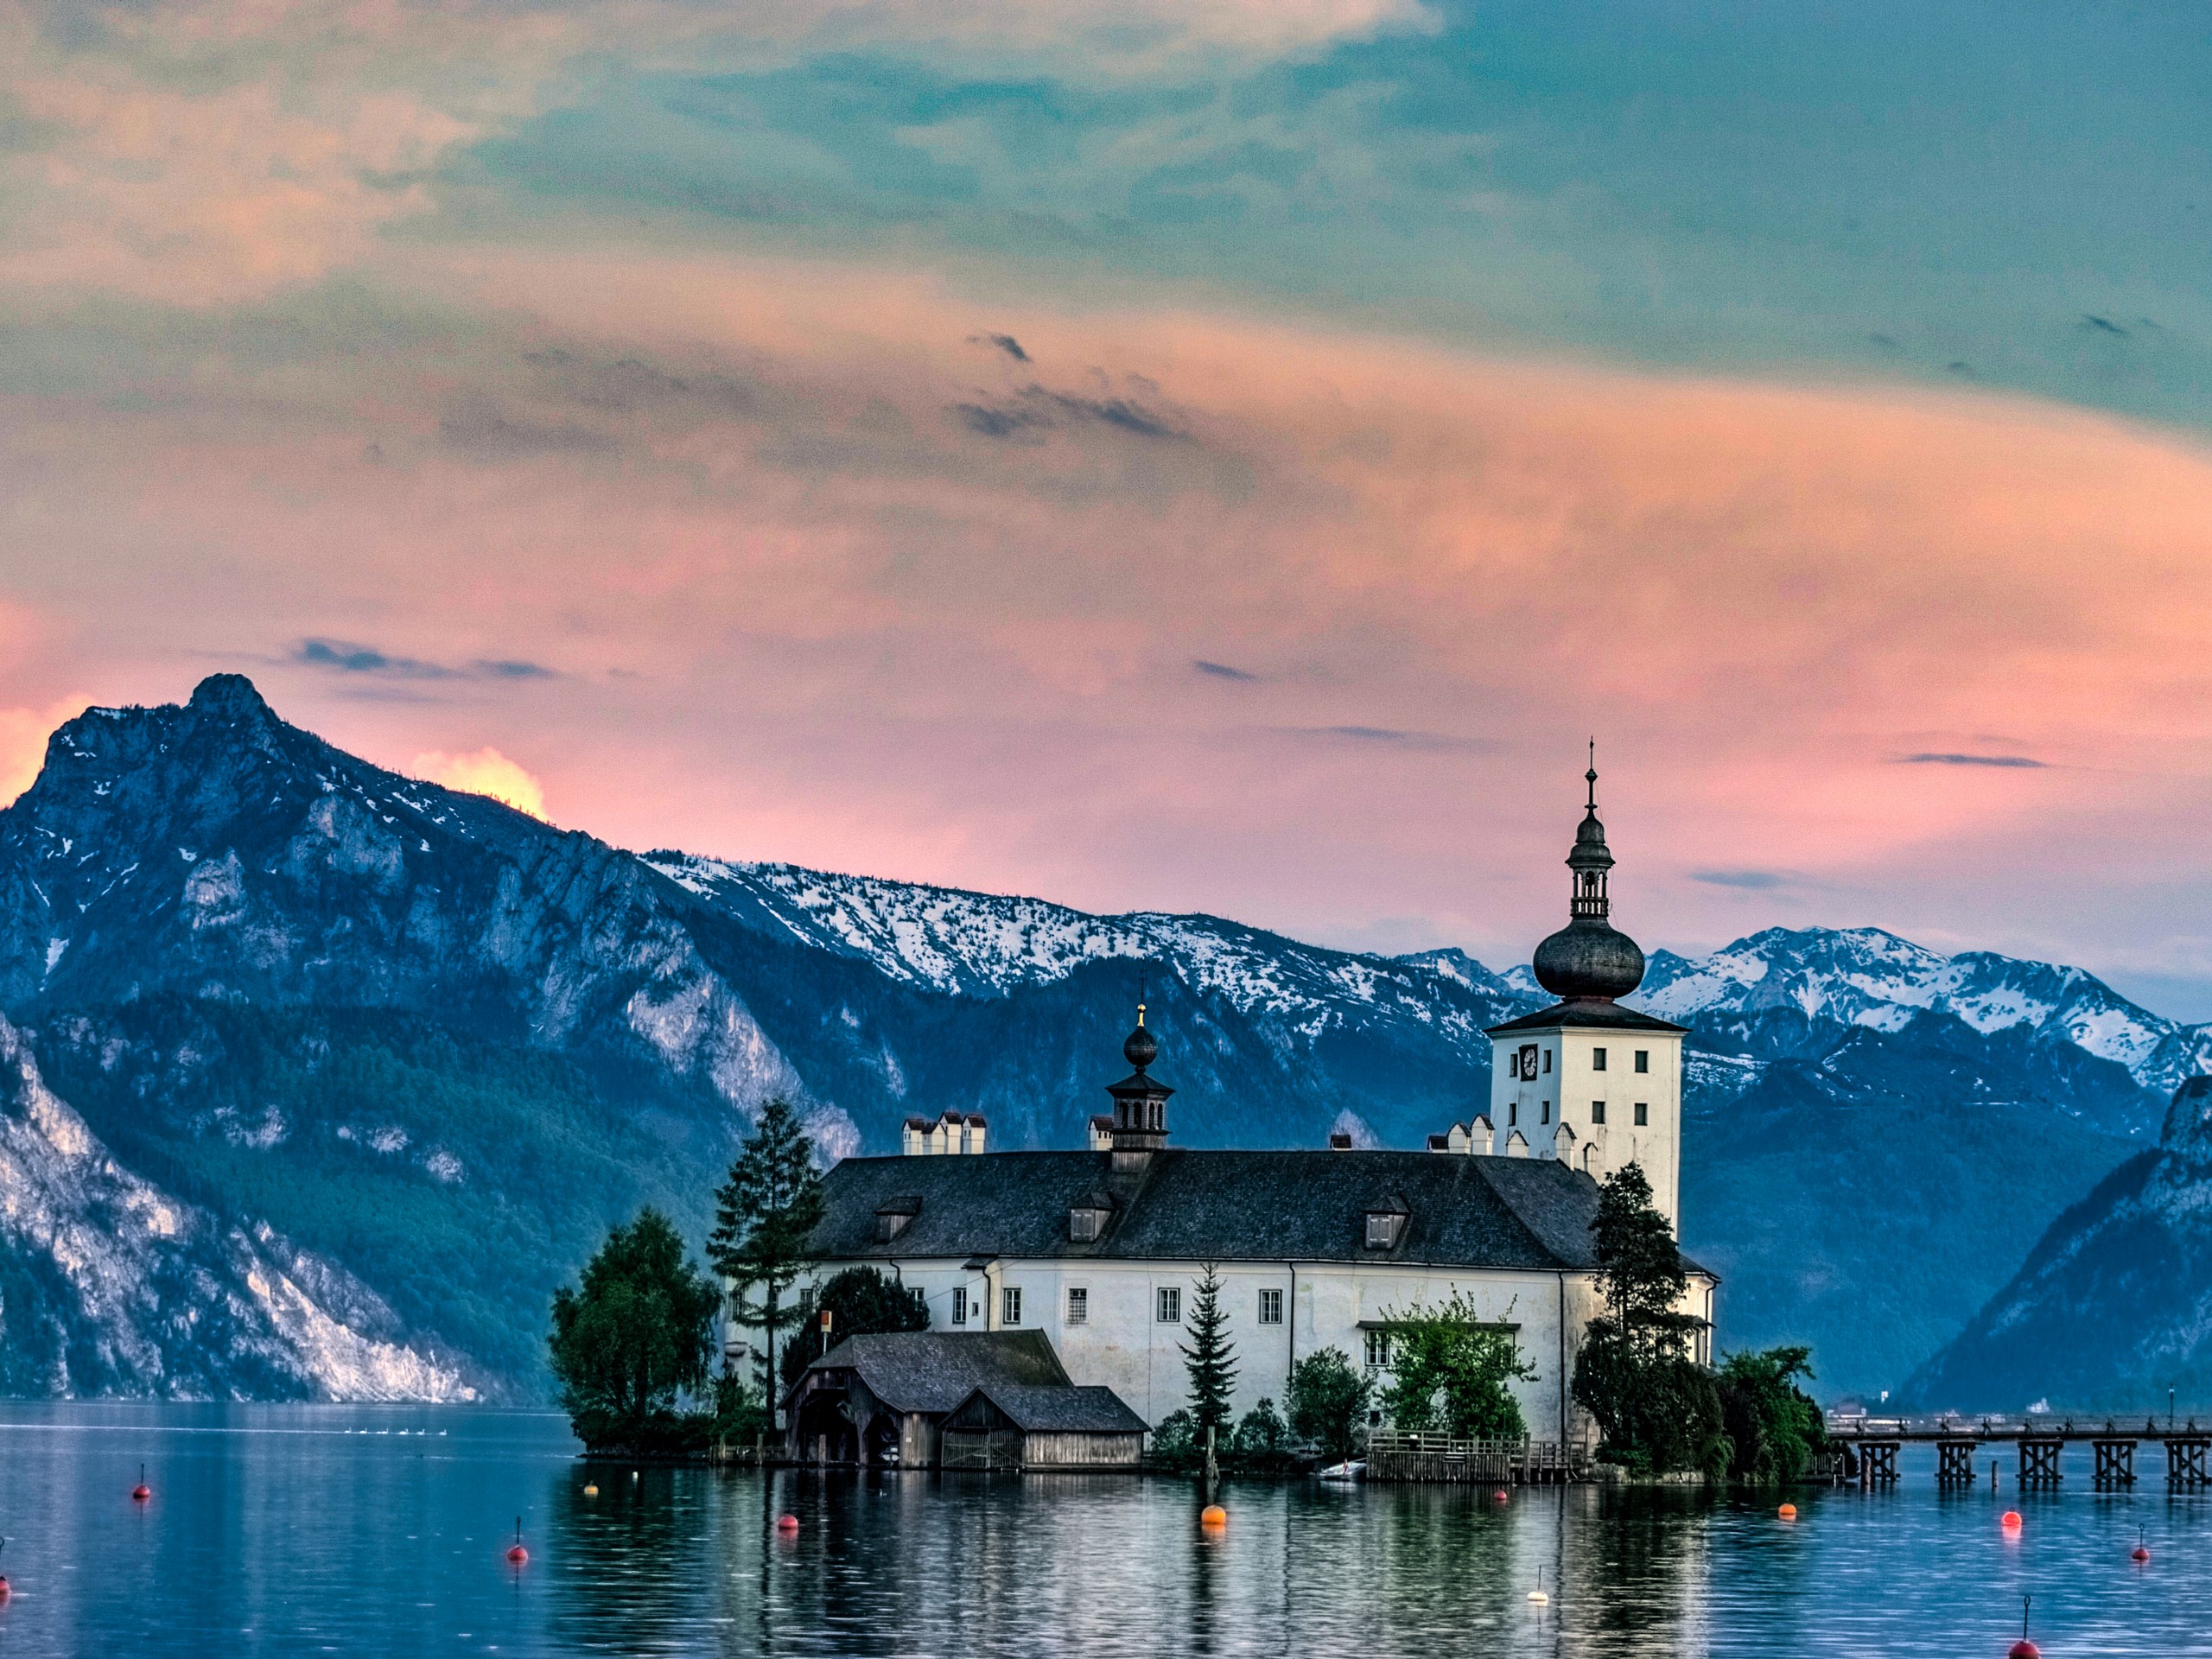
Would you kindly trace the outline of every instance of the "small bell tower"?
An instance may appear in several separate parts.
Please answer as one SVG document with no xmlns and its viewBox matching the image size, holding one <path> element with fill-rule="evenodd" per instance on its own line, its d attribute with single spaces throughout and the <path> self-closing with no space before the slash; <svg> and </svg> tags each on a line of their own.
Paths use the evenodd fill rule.
<svg viewBox="0 0 2212 1659">
<path fill-rule="evenodd" d="M 1147 1067 L 1156 1060 L 1159 1050 L 1156 1039 L 1145 1025 L 1146 1011 L 1141 981 L 1135 1027 L 1122 1044 L 1124 1057 L 1134 1069 L 1130 1076 L 1106 1088 L 1114 1103 L 1111 1147 L 1112 1170 L 1118 1174 L 1137 1174 L 1147 1168 L 1153 1156 L 1166 1145 L 1166 1102 L 1175 1090 L 1147 1074 Z"/>
</svg>

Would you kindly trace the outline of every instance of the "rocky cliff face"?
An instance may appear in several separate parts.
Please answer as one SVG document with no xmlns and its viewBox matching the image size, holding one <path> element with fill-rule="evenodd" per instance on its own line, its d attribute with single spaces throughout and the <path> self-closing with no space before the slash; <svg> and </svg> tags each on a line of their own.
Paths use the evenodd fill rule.
<svg viewBox="0 0 2212 1659">
<path fill-rule="evenodd" d="M 638 857 L 501 807 L 374 768 L 280 721 L 242 677 L 214 676 L 183 706 L 89 712 L 54 734 L 41 777 L 0 819 L 0 1004 L 112 1162 L 252 1239 L 261 1229 L 374 1287 L 398 1330 L 467 1354 L 493 1385 L 539 1389 L 546 1300 L 612 1223 L 651 1201 L 703 1237 L 710 1190 L 757 1103 L 779 1090 L 798 1101 L 828 1154 L 892 1149 L 906 1114 L 982 1110 L 1000 1146 L 1077 1145 L 1114 1066 L 1143 962 L 1180 1141 L 1207 1145 L 1318 1144 L 1332 1128 L 1400 1146 L 1479 1110 L 1488 1094 L 1486 1027 L 1546 1001 L 1519 969 L 1502 975 L 1451 949 L 1393 959 L 1324 950 L 1212 917 L 1092 916 L 1043 902 L 663 852 Z M 2164 1091 L 2203 1052 L 2205 1033 L 2157 1020 L 2080 972 L 1988 957 L 1944 958 L 1885 934 L 1810 930 L 1762 933 L 1700 962 L 1656 953 L 1644 1000 L 1694 1030 L 1686 1141 L 1686 1243 L 1725 1274 L 1724 1341 L 1812 1340 L 1834 1387 L 1885 1386 L 1961 1326 L 2055 1211 L 2152 1135 Z M 1898 1242 L 1955 1271 L 1899 1276 Z M 168 1387 L 180 1360 L 163 1371 L 116 1371 L 114 1387 Z"/>
<path fill-rule="evenodd" d="M 159 1395 L 183 1398 L 323 1398 L 356 1400 L 467 1400 L 478 1397 L 462 1364 L 438 1356 L 435 1342 L 409 1343 L 390 1305 L 338 1264 L 301 1249 L 265 1224 L 245 1225 L 179 1199 L 123 1166 L 73 1109 L 46 1085 L 22 1033 L 0 1019 L 0 1389 L 19 1395 Z"/>
<path fill-rule="evenodd" d="M 1909 1382 L 1906 1396 L 1935 1409 L 2019 1408 L 2042 1401 L 2057 1408 L 2134 1412 L 2164 1405 L 2169 1388 L 2200 1415 L 2212 1404 L 2212 1077 L 2196 1077 L 2176 1089 L 2157 1147 L 2131 1158 L 2047 1229 L 2016 1275 Z"/>
</svg>

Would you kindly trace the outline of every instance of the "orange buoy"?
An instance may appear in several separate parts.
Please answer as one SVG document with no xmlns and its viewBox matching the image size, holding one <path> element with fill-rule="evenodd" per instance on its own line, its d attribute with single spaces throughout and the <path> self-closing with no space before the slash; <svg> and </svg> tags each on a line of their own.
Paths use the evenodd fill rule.
<svg viewBox="0 0 2212 1659">
<path fill-rule="evenodd" d="M 521 1565 L 528 1560 L 528 1553 L 522 1541 L 520 1520 L 518 1516 L 516 1522 L 516 1531 L 515 1541 L 505 1552 L 505 1559 L 510 1564 Z"/>
<path fill-rule="evenodd" d="M 1786 1521 L 1794 1521 L 1797 1516 L 1798 1511 L 1794 1503 L 1785 1502 L 1779 1506 L 1777 1512 L 1778 1518 Z"/>
<path fill-rule="evenodd" d="M 798 1518 L 793 1514 L 786 1513 L 779 1516 L 775 1524 L 778 1532 L 786 1534 L 796 1534 L 801 1526 Z"/>
<path fill-rule="evenodd" d="M 1226 1510 L 1218 1504 L 1208 1504 L 1203 1509 L 1199 1518 L 1202 1526 L 1208 1528 L 1218 1528 L 1225 1526 L 1228 1518 Z"/>
<path fill-rule="evenodd" d="M 587 1484 L 582 1489 L 582 1496 L 588 1498 L 595 1498 L 599 1494 L 599 1487 L 594 1484 Z"/>
<path fill-rule="evenodd" d="M 2017 1510 L 2005 1510 L 2000 1519 L 2000 1526 L 2006 1530 L 2017 1530 L 2022 1526 L 2022 1518 Z"/>
</svg>

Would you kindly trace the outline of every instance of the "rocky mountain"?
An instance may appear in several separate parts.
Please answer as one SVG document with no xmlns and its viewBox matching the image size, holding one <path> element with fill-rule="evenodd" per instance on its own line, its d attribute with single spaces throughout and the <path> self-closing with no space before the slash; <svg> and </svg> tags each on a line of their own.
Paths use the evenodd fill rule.
<svg viewBox="0 0 2212 1659">
<path fill-rule="evenodd" d="M 1390 958 L 1330 950 L 1208 916 L 1091 916 L 1044 902 L 658 851 L 638 857 L 497 804 L 380 771 L 280 721 L 244 678 L 213 676 L 183 706 L 91 711 L 54 734 L 39 780 L 0 817 L 0 1010 L 21 1027 L 47 1082 L 122 1168 L 229 1227 L 355 1276 L 385 1310 L 346 1327 L 428 1354 L 493 1392 L 540 1389 L 545 1304 L 612 1222 L 652 1201 L 702 1237 L 710 1190 L 753 1109 L 773 1091 L 799 1101 L 828 1153 L 891 1149 L 906 1114 L 982 1110 L 1000 1146 L 1074 1145 L 1114 1069 L 1141 965 L 1173 1083 L 1176 1136 L 1196 1144 L 1317 1144 L 1332 1128 L 1401 1145 L 1479 1109 L 1488 1090 L 1486 1027 L 1541 1002 L 1522 968 L 1499 975 L 1457 950 Z M 1644 1000 L 1695 1032 L 1686 1144 L 1685 1242 L 1725 1275 L 1723 1341 L 1813 1340 L 1831 1389 L 1888 1386 L 1964 1325 L 2054 1214 L 2150 1138 L 2171 1079 L 2196 1066 L 2206 1034 L 2158 1020 L 2079 971 L 1983 956 L 1945 958 L 1878 931 L 1765 932 L 1697 962 L 1656 953 Z M 184 1326 L 159 1325 L 160 1368 L 69 1372 L 68 1388 L 243 1389 Z M 1905 1254 L 1957 1264 L 1944 1275 L 1897 1271 Z M 52 1303 L 56 1332 L 83 1325 Z M 21 1303 L 0 1304 L 10 1342 Z"/>
<path fill-rule="evenodd" d="M 2129 1159 L 2050 1224 L 2018 1272 L 1955 1338 L 1914 1374 L 1904 1392 L 1907 1401 L 1930 1409 L 2019 1409 L 2041 1402 L 2061 1408 L 2130 1413 L 2163 1406 L 2171 1388 L 2183 1406 L 2200 1412 L 2212 1402 L 2212 1077 L 2199 1076 L 2177 1089 L 2156 1146 Z"/>
</svg>

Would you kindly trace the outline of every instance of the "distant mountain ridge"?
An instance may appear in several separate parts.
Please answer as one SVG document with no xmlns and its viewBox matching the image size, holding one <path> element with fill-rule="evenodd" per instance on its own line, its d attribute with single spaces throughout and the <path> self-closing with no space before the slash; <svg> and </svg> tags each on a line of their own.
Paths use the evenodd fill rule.
<svg viewBox="0 0 2212 1659">
<path fill-rule="evenodd" d="M 1146 964 L 1179 1139 L 1189 1144 L 1316 1145 L 1333 1127 L 1400 1146 L 1480 1109 L 1488 1095 L 1488 1027 L 1546 1001 L 1518 966 L 1501 975 L 1456 949 L 1389 957 L 1329 950 L 1210 916 L 1095 916 L 1046 902 L 663 851 L 637 856 L 498 805 L 372 767 L 278 720 L 245 679 L 213 676 L 183 706 L 89 712 L 56 732 L 38 782 L 0 817 L 0 1010 L 22 1027 L 50 1084 L 124 1164 L 248 1232 L 262 1226 L 375 1288 L 392 1312 L 379 1337 L 466 1357 L 494 1391 L 540 1389 L 543 1302 L 610 1222 L 656 1201 L 702 1236 L 707 1194 L 753 1108 L 773 1091 L 798 1099 L 828 1151 L 890 1150 L 907 1112 L 983 1110 L 998 1146 L 1077 1145 L 1112 1069 L 1140 963 Z M 1723 1341 L 1814 1340 L 1832 1389 L 1886 1387 L 1959 1330 L 2056 1213 L 2152 1135 L 2167 1090 L 2208 1051 L 2206 1030 L 2159 1020 L 2078 970 L 1979 954 L 1947 959 L 1878 931 L 1769 930 L 1697 961 L 1656 951 L 1642 1001 L 1694 1030 L 1686 1141 L 1686 1243 L 1724 1274 Z M 1881 1242 L 1909 1236 L 1959 1268 L 1900 1281 Z M 150 1390 L 195 1364 L 187 1332 L 174 1362 L 98 1385 Z M 51 1260 L 0 1212 L 0 1259 Z"/>
</svg>

